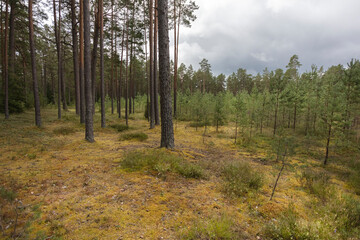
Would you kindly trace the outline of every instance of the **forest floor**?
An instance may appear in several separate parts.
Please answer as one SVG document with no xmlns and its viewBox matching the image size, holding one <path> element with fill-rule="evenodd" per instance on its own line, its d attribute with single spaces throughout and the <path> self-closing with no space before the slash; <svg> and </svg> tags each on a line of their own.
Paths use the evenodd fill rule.
<svg viewBox="0 0 360 240">
<path fill-rule="evenodd" d="M 130 129 L 121 133 L 110 127 L 101 130 L 98 113 L 95 120 L 95 144 L 84 141 L 84 126 L 78 123 L 78 118 L 73 111 L 64 112 L 61 120 L 57 120 L 56 109 L 42 109 L 43 128 L 33 126 L 33 112 L 10 116 L 10 120 L 0 120 L 0 230 L 0 239 L 191 239 L 360 239 L 359 225 L 348 225 L 344 219 L 350 217 L 342 210 L 336 210 L 340 205 L 353 211 L 346 202 L 358 203 L 359 197 L 355 194 L 359 190 L 353 183 L 358 176 L 351 166 L 358 166 L 360 154 L 357 148 L 339 150 L 331 155 L 329 166 L 323 167 L 324 140 L 297 135 L 296 140 L 299 146 L 296 153 L 286 159 L 286 164 L 278 183 L 273 200 L 269 200 L 282 163 L 276 161 L 271 146 L 271 134 L 259 135 L 246 144 L 234 144 L 234 126 L 222 126 L 217 133 L 212 126 L 203 137 L 204 128 L 195 129 L 186 122 L 176 121 L 174 125 L 176 146 L 173 151 L 160 149 L 160 126 L 150 130 L 141 112 L 131 116 L 129 123 Z M 175 156 L 201 168 L 205 175 L 199 179 L 184 176 L 166 169 L 164 174 L 144 168 L 134 171 L 129 171 L 121 167 L 121 162 L 130 152 L 137 152 L 141 155 L 149 151 L 161 155 Z M 263 186 L 257 190 L 249 190 L 241 196 L 233 197 L 224 193 L 223 167 L 233 162 L 245 162 L 256 172 L 263 176 Z M 120 139 L 127 133 L 146 133 L 149 139 L 142 141 Z M 107 126 L 125 122 L 108 113 Z M 309 178 L 305 173 L 309 169 L 319 174 Z M 244 140 L 240 134 L 240 143 Z"/>
</svg>

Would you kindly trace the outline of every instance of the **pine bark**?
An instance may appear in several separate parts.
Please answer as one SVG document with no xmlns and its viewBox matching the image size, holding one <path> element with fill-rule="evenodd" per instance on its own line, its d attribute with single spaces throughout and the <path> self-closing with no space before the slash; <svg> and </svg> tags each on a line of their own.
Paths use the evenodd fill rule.
<svg viewBox="0 0 360 240">
<path fill-rule="evenodd" d="M 127 9 L 126 18 L 127 25 L 126 34 L 126 61 L 125 65 L 126 69 L 125 76 L 125 114 L 126 124 L 128 127 L 128 109 L 129 111 L 128 106 L 129 88 L 128 84 L 129 86 L 128 80 L 129 82 L 128 73 L 128 62 L 129 38 L 129 22 L 128 15 L 128 11 Z"/>
<path fill-rule="evenodd" d="M 174 148 L 174 135 L 172 118 L 171 95 L 170 65 L 169 48 L 168 18 L 168 0 L 159 0 L 158 3 L 159 37 L 159 74 L 160 86 L 161 118 L 161 147 Z"/>
<path fill-rule="evenodd" d="M 99 41 L 99 31 L 100 27 L 99 20 L 99 6 L 97 5 L 95 16 L 95 22 L 94 27 L 95 27 L 93 39 L 93 46 L 91 60 L 91 71 L 92 91 L 92 95 L 93 105 L 92 103 L 93 109 L 93 114 L 95 114 L 95 105 L 96 85 L 96 76 L 97 56 L 97 52 Z"/>
<path fill-rule="evenodd" d="M 15 71 L 15 26 L 16 6 L 16 2 L 18 1 L 10 1 L 10 10 L 9 29 L 9 75 L 9 81 L 14 81 L 15 75 L 16 74 Z"/>
<path fill-rule="evenodd" d="M 4 62 L 3 67 L 5 87 L 5 112 L 5 119 L 8 119 L 9 117 L 9 80 L 8 61 L 8 39 L 9 23 L 8 19 L 9 11 L 9 0 L 6 0 L 5 9 L 5 23 L 4 46 L 4 56 L 3 54 Z"/>
<path fill-rule="evenodd" d="M 155 105 L 154 86 L 154 70 L 153 66 L 154 66 L 153 62 L 154 58 L 154 53 L 153 24 L 153 0 L 150 0 L 149 9 L 150 24 L 149 35 L 150 56 L 150 79 L 149 77 L 150 85 L 150 114 L 150 129 L 153 129 L 155 126 Z"/>
<path fill-rule="evenodd" d="M 55 38 L 57 51 L 58 63 L 58 104 L 58 119 L 61 119 L 61 91 L 61 76 L 62 72 L 61 55 L 61 51 L 60 46 L 61 48 L 60 41 L 60 35 L 58 31 L 59 30 L 57 24 L 56 7 L 55 0 L 53 0 L 53 6 L 54 24 Z"/>
<path fill-rule="evenodd" d="M 73 64 L 74 74 L 75 92 L 76 114 L 80 115 L 80 87 L 79 70 L 79 66 L 78 62 L 79 56 L 78 51 L 78 45 L 77 28 L 76 9 L 75 4 L 75 0 L 71 0 L 71 7 L 72 27 L 72 34 L 73 46 L 72 44 L 73 50 Z"/>
<path fill-rule="evenodd" d="M 101 127 L 104 128 L 106 127 L 105 112 L 105 93 L 104 74 L 104 43 L 103 30 L 103 26 L 104 22 L 103 21 L 103 0 L 99 0 L 99 9 L 100 33 L 100 71 L 101 91 Z M 112 112 L 113 110 L 113 101 L 112 103 Z"/>
<path fill-rule="evenodd" d="M 114 74 L 114 10 L 113 1 L 111 1 L 111 70 L 110 89 L 111 107 L 111 114 L 114 114 Z M 103 21 L 101 24 L 102 32 L 103 30 Z M 103 18 L 103 16 L 99 16 L 101 17 L 102 20 Z"/>
<path fill-rule="evenodd" d="M 121 52 L 120 69 L 119 87 L 119 116 L 117 117 L 121 118 L 121 104 L 122 88 L 123 71 L 123 57 L 124 49 L 125 33 L 125 26 L 123 29 L 122 35 Z"/>
<path fill-rule="evenodd" d="M 83 21 L 83 0 L 79 0 L 80 4 L 80 24 L 79 35 L 80 40 L 79 61 L 79 66 L 80 92 L 80 123 L 85 123 L 85 108 L 86 110 L 85 101 L 85 89 L 84 70 L 84 40 Z"/>
<path fill-rule="evenodd" d="M 32 68 L 33 88 L 34 97 L 35 115 L 35 120 L 36 126 L 41 127 L 41 126 L 40 103 L 38 85 L 36 69 L 35 49 L 34 38 L 33 19 L 32 4 L 33 0 L 29 0 L 28 12 L 29 22 L 29 38 L 30 46 L 31 62 Z"/>
<path fill-rule="evenodd" d="M 154 32 L 154 92 L 155 116 L 155 125 L 160 125 L 159 112 L 158 93 L 158 85 L 157 66 L 157 62 L 158 56 L 157 58 L 158 42 L 158 0 L 155 0 L 155 13 Z"/>
<path fill-rule="evenodd" d="M 177 102 L 177 25 L 176 18 L 177 20 L 176 9 L 176 0 L 174 0 L 174 13 L 173 11 L 174 17 L 174 117 L 176 120 Z"/>
<path fill-rule="evenodd" d="M 90 47 L 91 49 L 90 40 L 90 7 L 89 0 L 83 0 L 83 4 L 84 38 L 84 67 L 85 89 L 86 108 L 85 121 L 85 139 L 90 142 L 94 142 L 93 123 L 93 104 L 92 89 L 91 66 L 91 52 Z"/>
</svg>

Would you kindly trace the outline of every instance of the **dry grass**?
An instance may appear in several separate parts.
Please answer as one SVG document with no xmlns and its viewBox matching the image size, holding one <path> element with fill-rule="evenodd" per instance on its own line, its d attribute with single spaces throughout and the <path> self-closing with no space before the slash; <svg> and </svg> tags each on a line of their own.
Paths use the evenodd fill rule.
<svg viewBox="0 0 360 240">
<path fill-rule="evenodd" d="M 310 157 L 294 156 L 289 160 L 290 164 L 285 170 L 279 181 L 274 201 L 269 202 L 272 186 L 279 167 L 275 163 L 259 160 L 268 158 L 267 141 L 260 138 L 257 143 L 260 147 L 254 152 L 234 145 L 231 138 L 233 126 L 222 127 L 220 139 L 214 128 L 210 128 L 207 137 L 203 140 L 202 131 L 187 127 L 188 123 L 176 122 L 175 129 L 176 149 L 171 153 L 179 156 L 189 162 L 200 166 L 210 174 L 207 180 L 182 178 L 170 172 L 165 179 L 142 171 L 129 172 L 119 168 L 119 164 L 127 153 L 138 149 L 154 149 L 160 145 L 160 127 L 149 130 L 147 121 L 142 119 L 143 113 L 136 113 L 129 122 L 130 126 L 148 136 L 146 142 L 119 140 L 119 132 L 107 129 L 101 129 L 99 115 L 95 116 L 95 144 L 87 143 L 84 139 L 84 131 L 73 111 L 64 114 L 63 120 L 57 120 L 55 109 L 42 109 L 44 126 L 40 129 L 33 127 L 33 113 L 29 112 L 19 115 L 11 116 L 10 120 L 0 120 L 0 187 L 16 194 L 16 200 L 10 202 L 2 198 L 0 203 L 0 228 L 4 226 L 4 235 L 10 237 L 13 231 L 16 214 L 14 209 L 18 209 L 18 218 L 15 236 L 21 239 L 43 239 L 47 238 L 82 239 L 177 239 L 196 222 L 204 222 L 204 219 L 221 219 L 225 214 L 241 233 L 232 230 L 230 239 L 256 239 L 264 223 L 270 219 L 279 217 L 281 212 L 286 209 L 289 203 L 293 203 L 299 216 L 305 219 L 310 217 L 308 204 L 314 197 L 301 187 L 297 177 L 304 165 L 318 164 L 317 160 Z M 235 199 L 226 197 L 222 192 L 221 166 L 239 160 L 247 162 L 255 169 L 260 169 L 265 175 L 265 186 L 258 192 L 250 193 L 244 198 Z M 117 119 L 115 115 L 107 114 L 108 124 L 124 124 L 123 120 Z M 56 134 L 57 129 L 72 129 L 70 134 Z M 346 185 L 342 180 L 335 179 L 339 184 L 339 191 L 343 191 Z"/>
</svg>

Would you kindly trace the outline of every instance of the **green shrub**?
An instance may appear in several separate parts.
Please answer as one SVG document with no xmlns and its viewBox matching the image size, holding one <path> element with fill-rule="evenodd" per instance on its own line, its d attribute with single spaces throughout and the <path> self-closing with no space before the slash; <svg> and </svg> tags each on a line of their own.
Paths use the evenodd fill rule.
<svg viewBox="0 0 360 240">
<path fill-rule="evenodd" d="M 182 176 L 188 178 L 197 178 L 195 179 L 205 178 L 205 174 L 202 168 L 194 164 L 188 162 L 184 159 L 180 157 L 162 150 L 149 150 L 145 151 L 135 151 L 128 153 L 120 163 L 121 167 L 129 171 L 133 171 L 146 170 L 155 173 L 160 176 L 165 177 L 167 173 L 171 172 L 180 174 Z"/>
<path fill-rule="evenodd" d="M 76 131 L 73 127 L 69 127 L 65 126 L 66 127 L 59 127 L 53 130 L 53 133 L 59 135 L 68 135 L 76 132 Z"/>
<path fill-rule="evenodd" d="M 337 204 L 337 210 L 336 214 L 337 218 L 337 228 L 341 234 L 344 238 L 349 238 L 353 236 L 360 236 L 360 200 L 352 196 L 344 196 L 341 203 Z"/>
<path fill-rule="evenodd" d="M 181 175 L 187 178 L 191 178 L 200 179 L 205 177 L 203 169 L 200 166 L 192 164 L 186 162 L 182 162 L 182 163 L 178 165 L 176 171 Z"/>
<path fill-rule="evenodd" d="M 192 240 L 226 240 L 239 239 L 234 228 L 234 222 L 230 218 L 222 216 L 218 218 L 214 218 L 207 221 L 202 221 L 196 222 L 191 226 L 189 230 L 188 230 L 182 234 L 181 239 Z"/>
<path fill-rule="evenodd" d="M 131 140 L 144 141 L 148 139 L 148 135 L 147 134 L 138 132 L 139 133 L 131 133 L 125 134 L 121 136 L 120 140 Z"/>
<path fill-rule="evenodd" d="M 350 185 L 354 190 L 356 194 L 360 195 L 360 162 L 355 162 L 350 165 L 350 166 L 353 171 L 352 172 L 349 176 L 349 181 Z"/>
<path fill-rule="evenodd" d="M 317 172 L 311 169 L 306 169 L 301 173 L 300 178 L 300 182 L 303 187 L 309 191 L 309 193 L 314 195 L 321 199 L 321 200 L 326 201 L 332 194 L 332 190 L 330 181 L 330 177 L 325 171 Z"/>
<path fill-rule="evenodd" d="M 290 204 L 287 210 L 283 212 L 279 219 L 272 219 L 271 221 L 264 225 L 262 232 L 264 239 L 290 240 L 313 240 L 319 239 L 317 234 L 313 233 L 310 225 L 301 222 L 295 210 L 294 205 Z"/>
<path fill-rule="evenodd" d="M 16 197 L 16 193 L 12 192 L 14 191 L 8 190 L 0 186 L 0 197 L 10 202 L 13 202 L 14 201 Z"/>
<path fill-rule="evenodd" d="M 115 129 L 119 132 L 122 132 L 127 130 L 130 128 L 126 125 L 120 124 L 112 124 L 114 125 L 110 125 L 110 127 Z"/>
<path fill-rule="evenodd" d="M 263 185 L 263 175 L 252 168 L 249 163 L 242 162 L 233 163 L 225 166 L 222 172 L 222 176 L 224 181 L 223 191 L 228 195 L 234 197 L 239 197 L 243 196 L 247 193 L 252 190 L 259 190 Z"/>
</svg>

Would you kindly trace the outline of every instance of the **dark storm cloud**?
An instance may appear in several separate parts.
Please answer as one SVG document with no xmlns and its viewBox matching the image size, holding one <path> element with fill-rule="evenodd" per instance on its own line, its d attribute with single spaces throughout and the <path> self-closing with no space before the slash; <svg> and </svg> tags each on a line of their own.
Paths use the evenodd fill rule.
<svg viewBox="0 0 360 240">
<path fill-rule="evenodd" d="M 189 29 L 181 28 L 179 61 L 187 65 L 192 64 L 197 70 L 199 61 L 204 58 L 208 59 L 215 74 L 223 73 L 228 74 L 235 71 L 240 67 L 245 68 L 252 73 L 261 72 L 266 66 L 270 69 L 284 68 L 293 54 L 298 54 L 302 65 L 301 71 L 309 70 L 312 64 L 327 67 L 338 64 L 345 64 L 353 58 L 360 58 L 360 29 L 358 25 L 360 18 L 358 11 L 360 7 L 360 1 L 355 0 L 230 0 L 214 1 L 198 0 L 197 4 L 201 7 L 197 13 L 198 19 L 193 23 L 193 27 Z"/>
</svg>

